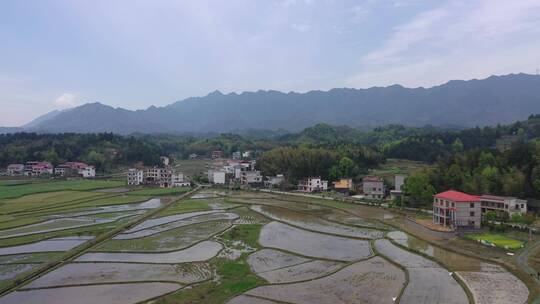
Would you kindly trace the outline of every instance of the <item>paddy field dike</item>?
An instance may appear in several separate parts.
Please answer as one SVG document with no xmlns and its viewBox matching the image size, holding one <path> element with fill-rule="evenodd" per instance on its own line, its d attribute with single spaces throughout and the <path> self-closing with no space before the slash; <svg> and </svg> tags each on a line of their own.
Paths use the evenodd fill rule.
<svg viewBox="0 0 540 304">
<path fill-rule="evenodd" d="M 2 181 L 0 189 L 0 304 L 47 303 L 110 303 L 114 304 L 145 303 L 313 304 L 324 303 L 456 303 L 527 303 L 529 296 L 527 285 L 501 264 L 447 250 L 397 228 L 395 221 L 400 215 L 380 208 L 302 197 L 263 192 L 232 191 L 220 189 L 187 189 L 161 192 L 157 189 L 125 189 L 117 182 L 54 182 L 39 184 Z"/>
</svg>

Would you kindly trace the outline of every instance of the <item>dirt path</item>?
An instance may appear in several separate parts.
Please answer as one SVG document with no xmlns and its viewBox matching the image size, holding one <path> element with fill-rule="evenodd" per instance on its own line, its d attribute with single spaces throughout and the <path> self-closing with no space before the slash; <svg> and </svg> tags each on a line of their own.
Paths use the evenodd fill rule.
<svg viewBox="0 0 540 304">
<path fill-rule="evenodd" d="M 523 271 L 528 274 L 532 277 L 534 282 L 540 287 L 540 279 L 538 275 L 538 272 L 534 269 L 528 264 L 528 260 L 529 256 L 537 250 L 540 245 L 540 239 L 535 241 L 531 245 L 527 246 L 517 255 L 516 260 L 517 264 L 521 269 Z M 539 296 L 531 302 L 535 304 L 540 304 L 540 296 Z"/>
</svg>

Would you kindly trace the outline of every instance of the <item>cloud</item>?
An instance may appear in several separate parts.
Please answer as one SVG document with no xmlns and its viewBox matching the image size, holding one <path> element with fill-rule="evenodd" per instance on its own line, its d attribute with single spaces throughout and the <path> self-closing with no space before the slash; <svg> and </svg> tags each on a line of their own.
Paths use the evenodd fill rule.
<svg viewBox="0 0 540 304">
<path fill-rule="evenodd" d="M 403 24 L 394 27 L 392 35 L 378 48 L 361 57 L 362 63 L 382 64 L 399 62 L 405 59 L 410 63 L 411 59 L 425 60 L 425 54 L 430 55 L 434 53 L 440 57 L 451 51 L 465 49 L 472 54 L 475 49 L 484 49 L 488 46 L 506 47 L 498 43 L 506 43 L 517 35 L 530 34 L 534 32 L 539 33 L 540 21 L 540 3 L 536 0 L 526 0 L 513 2 L 498 0 L 485 0 L 474 2 L 452 2 L 444 6 L 417 14 L 413 19 Z"/>
<path fill-rule="evenodd" d="M 307 24 L 299 24 L 295 23 L 291 25 L 291 28 L 299 32 L 307 32 L 311 30 L 311 25 Z"/>
<path fill-rule="evenodd" d="M 75 95 L 73 94 L 67 93 L 63 93 L 62 95 L 57 98 L 54 102 L 54 103 L 57 107 L 64 108 L 68 108 L 73 107 L 77 105 L 76 99 L 77 99 Z"/>
</svg>

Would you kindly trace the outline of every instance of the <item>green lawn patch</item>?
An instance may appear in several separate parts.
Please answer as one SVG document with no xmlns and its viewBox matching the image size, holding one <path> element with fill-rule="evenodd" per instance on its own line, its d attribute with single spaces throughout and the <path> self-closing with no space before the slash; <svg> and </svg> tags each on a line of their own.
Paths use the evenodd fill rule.
<svg viewBox="0 0 540 304">
<path fill-rule="evenodd" d="M 468 234 L 464 237 L 474 240 L 479 241 L 487 245 L 491 245 L 492 244 L 497 247 L 514 250 L 522 248 L 524 246 L 524 242 L 516 239 L 510 238 L 506 236 L 501 234 L 487 233 L 483 233 L 479 234 Z"/>
<path fill-rule="evenodd" d="M 239 225 L 234 227 L 226 232 L 220 236 L 220 238 L 229 241 L 239 241 L 239 240 L 253 248 L 256 248 L 260 247 L 258 240 L 261 229 L 262 229 L 262 225 L 258 224 L 246 224 L 244 225 Z"/>
</svg>

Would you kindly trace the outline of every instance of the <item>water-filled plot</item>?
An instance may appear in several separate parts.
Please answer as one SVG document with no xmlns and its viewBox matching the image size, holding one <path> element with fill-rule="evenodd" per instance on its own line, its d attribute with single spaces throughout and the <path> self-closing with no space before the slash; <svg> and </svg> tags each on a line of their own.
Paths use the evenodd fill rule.
<svg viewBox="0 0 540 304">
<path fill-rule="evenodd" d="M 163 253 L 124 253 L 120 252 L 116 253 L 112 252 L 95 252 L 87 253 L 79 257 L 74 261 L 87 262 L 122 262 L 145 263 L 181 263 L 205 261 L 210 259 L 219 253 L 223 246 L 219 243 L 211 241 L 203 241 L 191 247 L 181 250 Z"/>
<path fill-rule="evenodd" d="M 353 261 L 363 259 L 372 255 L 372 251 L 370 247 L 369 241 L 353 239 L 319 233 L 312 232 L 297 228 L 278 222 L 271 222 L 263 227 L 261 231 L 259 242 L 262 246 L 285 250 L 302 255 L 316 258 L 343 261 Z"/>
<path fill-rule="evenodd" d="M 400 248 L 393 244 L 388 240 L 380 240 L 374 241 L 377 251 L 391 260 L 403 266 L 407 269 L 409 277 L 409 282 L 400 300 L 400 303 L 415 303 L 424 304 L 434 303 L 465 304 L 469 302 L 465 292 L 455 279 L 454 279 L 449 271 L 443 268 L 436 263 L 428 259 Z"/>
<path fill-rule="evenodd" d="M 313 304 L 334 303 L 338 304 L 359 303 L 394 303 L 394 299 L 397 298 L 406 281 L 405 273 L 395 265 L 379 257 L 375 257 L 368 260 L 355 263 L 342 269 L 335 273 L 322 278 L 304 282 L 287 284 L 263 286 L 247 291 L 246 294 L 260 297 L 271 300 L 289 303 L 306 304 Z"/>
<path fill-rule="evenodd" d="M 309 230 L 332 234 L 336 234 L 351 237 L 374 239 L 383 237 L 383 232 L 378 230 L 349 226 L 324 220 L 316 216 L 278 207 L 258 205 L 250 207 L 255 211 L 260 213 L 274 220 L 284 222 L 294 226 Z"/>
<path fill-rule="evenodd" d="M 86 304 L 104 303 L 111 304 L 129 304 L 136 303 L 156 297 L 177 290 L 183 286 L 175 283 L 160 283 L 150 282 L 145 283 L 110 284 L 104 285 L 78 286 L 27 290 L 21 290 L 10 293 L 0 298 L 0 304 L 32 304 L 55 303 Z"/>
<path fill-rule="evenodd" d="M 209 263 L 193 263 L 172 265 L 168 264 L 150 264 L 128 263 L 72 263 L 63 266 L 41 277 L 24 287 L 27 288 L 40 288 L 73 285 L 114 283 L 137 282 L 145 281 L 174 282 L 181 284 L 190 284 L 202 281 L 207 280 L 211 277 L 212 273 Z"/>
</svg>

